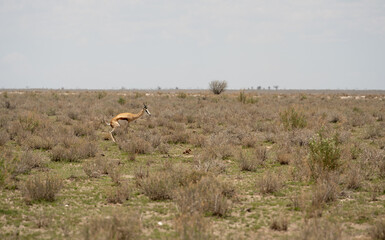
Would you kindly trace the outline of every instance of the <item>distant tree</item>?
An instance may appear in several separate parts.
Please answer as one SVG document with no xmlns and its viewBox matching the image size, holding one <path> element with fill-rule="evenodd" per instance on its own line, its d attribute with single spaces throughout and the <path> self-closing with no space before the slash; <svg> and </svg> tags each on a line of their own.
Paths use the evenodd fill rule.
<svg viewBox="0 0 385 240">
<path fill-rule="evenodd" d="M 258 85 L 257 90 L 261 90 L 262 88 L 263 87 L 259 86 Z"/>
<path fill-rule="evenodd" d="M 210 82 L 209 85 L 210 90 L 215 94 L 219 94 L 223 92 L 227 87 L 227 82 L 225 81 L 214 80 Z"/>
<path fill-rule="evenodd" d="M 278 85 L 272 86 L 276 89 L 274 90 L 278 90 Z"/>
</svg>

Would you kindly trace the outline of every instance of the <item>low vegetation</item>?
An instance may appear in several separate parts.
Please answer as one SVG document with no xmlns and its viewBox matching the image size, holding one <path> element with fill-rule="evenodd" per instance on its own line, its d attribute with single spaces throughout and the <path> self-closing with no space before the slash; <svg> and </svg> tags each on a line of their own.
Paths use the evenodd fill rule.
<svg viewBox="0 0 385 240">
<path fill-rule="evenodd" d="M 383 118 L 385 93 L 381 91 L 308 91 L 226 90 L 226 81 L 213 81 L 207 91 L 178 90 L 130 91 L 97 91 L 33 90 L 0 92 L 0 239 L 384 239 L 385 199 L 385 122 Z M 146 115 L 128 124 L 122 120 L 114 133 L 117 143 L 112 142 L 109 135 L 111 128 L 104 123 L 120 112 L 138 112 L 146 102 L 152 117 Z"/>
</svg>

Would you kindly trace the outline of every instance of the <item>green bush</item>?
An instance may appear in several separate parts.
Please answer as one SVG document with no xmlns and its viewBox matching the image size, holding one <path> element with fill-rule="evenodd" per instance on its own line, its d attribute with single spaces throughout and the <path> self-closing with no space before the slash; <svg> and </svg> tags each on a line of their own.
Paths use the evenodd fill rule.
<svg viewBox="0 0 385 240">
<path fill-rule="evenodd" d="M 306 119 L 303 113 L 299 112 L 298 112 L 292 107 L 290 108 L 289 108 L 282 113 L 280 113 L 281 122 L 282 122 L 286 130 L 292 130 L 306 127 L 307 123 Z"/>
<path fill-rule="evenodd" d="M 325 171 L 329 171 L 336 170 L 340 165 L 340 161 L 339 161 L 341 153 L 339 148 L 338 143 L 335 138 L 329 138 L 325 137 L 320 133 L 319 133 L 309 141 L 309 147 L 310 152 L 309 161 L 309 166 L 311 171 L 312 177 L 316 178 Z"/>
<path fill-rule="evenodd" d="M 181 93 L 178 93 L 177 97 L 183 99 L 185 99 L 187 96 L 187 94 L 183 92 L 179 92 Z"/>
<path fill-rule="evenodd" d="M 126 101 L 123 97 L 119 97 L 118 103 L 121 105 L 123 105 L 127 102 Z"/>
<path fill-rule="evenodd" d="M 242 103 L 246 103 L 247 96 L 246 95 L 244 91 L 240 91 L 238 98 L 238 102 L 239 101 Z"/>
<path fill-rule="evenodd" d="M 239 93 L 237 100 L 238 98 L 238 101 L 244 104 L 254 104 L 258 102 L 258 98 L 257 100 L 256 96 L 247 96 L 243 90 Z"/>
</svg>

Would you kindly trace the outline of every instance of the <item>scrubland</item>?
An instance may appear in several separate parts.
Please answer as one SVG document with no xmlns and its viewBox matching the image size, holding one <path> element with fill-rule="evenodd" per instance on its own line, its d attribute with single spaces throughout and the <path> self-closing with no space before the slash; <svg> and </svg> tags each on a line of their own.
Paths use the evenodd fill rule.
<svg viewBox="0 0 385 240">
<path fill-rule="evenodd" d="M 0 239 L 385 239 L 385 92 L 289 91 L 227 91 L 219 95 L 204 91 L 68 91 L 62 90 L 20 91 L 2 90 L 0 98 Z M 146 115 L 128 124 L 124 121 L 115 132 L 116 144 L 109 137 L 110 127 L 104 123 L 120 112 L 139 112 L 145 102 L 152 115 Z"/>
</svg>

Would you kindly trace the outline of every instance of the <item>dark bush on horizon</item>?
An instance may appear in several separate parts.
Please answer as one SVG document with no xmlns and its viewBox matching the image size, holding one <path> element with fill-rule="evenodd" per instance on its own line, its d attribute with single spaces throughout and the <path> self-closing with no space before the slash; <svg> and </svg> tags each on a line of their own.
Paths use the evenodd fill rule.
<svg viewBox="0 0 385 240">
<path fill-rule="evenodd" d="M 209 83 L 209 88 L 213 93 L 218 95 L 219 94 L 223 92 L 227 87 L 227 82 L 225 81 L 214 80 Z"/>
</svg>

